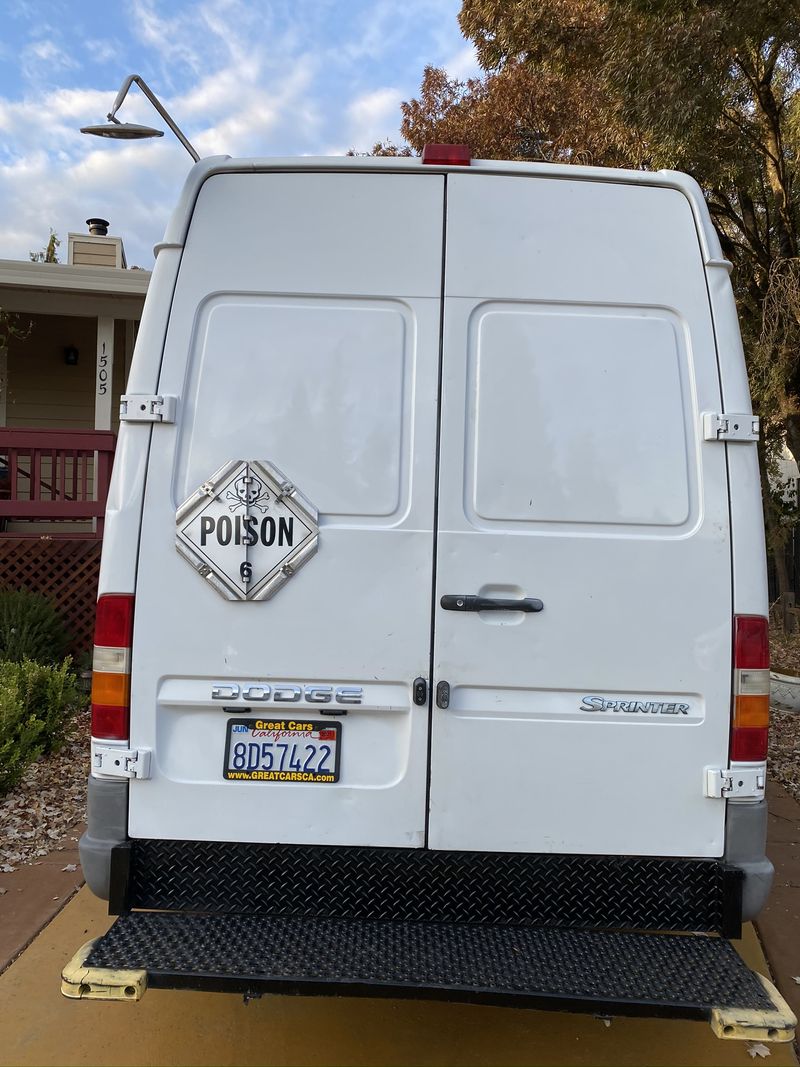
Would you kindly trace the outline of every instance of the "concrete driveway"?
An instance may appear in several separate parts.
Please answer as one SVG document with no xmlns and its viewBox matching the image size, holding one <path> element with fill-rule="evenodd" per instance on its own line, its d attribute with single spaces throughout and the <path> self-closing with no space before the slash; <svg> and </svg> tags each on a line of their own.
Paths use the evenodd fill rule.
<svg viewBox="0 0 800 1067">
<path fill-rule="evenodd" d="M 83 942 L 106 931 L 112 920 L 105 914 L 105 905 L 83 888 L 0 978 L 0 1064 L 194 1065 L 261 1064 L 419 1064 L 500 1065 L 533 1064 L 692 1065 L 753 1064 L 747 1043 L 717 1040 L 706 1023 L 614 1018 L 609 1025 L 590 1016 L 425 1002 L 271 996 L 247 1005 L 233 995 L 149 990 L 139 1004 L 66 1001 L 59 993 L 59 970 Z M 767 974 L 767 965 L 754 931 L 748 925 L 741 951 L 750 965 Z M 796 1064 L 792 1045 L 769 1045 L 769 1065 Z"/>
</svg>

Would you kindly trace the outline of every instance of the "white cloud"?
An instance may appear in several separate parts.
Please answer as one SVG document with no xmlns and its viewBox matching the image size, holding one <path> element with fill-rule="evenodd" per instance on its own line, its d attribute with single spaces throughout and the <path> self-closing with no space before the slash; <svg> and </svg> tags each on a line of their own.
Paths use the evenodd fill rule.
<svg viewBox="0 0 800 1067">
<path fill-rule="evenodd" d="M 395 115 L 402 95 L 396 88 L 380 88 L 356 98 L 348 107 L 348 114 L 351 120 L 361 125 L 384 121 L 391 115 Z"/>
<path fill-rule="evenodd" d="M 395 140 L 399 139 L 400 104 L 404 94 L 396 88 L 383 87 L 363 94 L 355 98 L 346 110 L 349 123 L 349 133 L 352 145 L 360 150 L 368 150 L 377 142 L 387 138 Z"/>
<path fill-rule="evenodd" d="M 52 40 L 43 39 L 32 43 L 24 50 L 26 55 L 56 67 L 76 67 L 76 61 L 68 55 Z"/>
<path fill-rule="evenodd" d="M 152 265 L 151 245 L 160 240 L 191 161 L 169 132 L 157 141 L 110 142 L 80 135 L 77 127 L 103 121 L 126 72 L 138 69 L 201 155 L 302 155 L 364 150 L 386 137 L 399 141 L 400 102 L 416 93 L 425 61 L 444 66 L 455 76 L 469 76 L 474 58 L 459 36 L 456 21 L 458 0 L 407 0 L 401 7 L 392 0 L 353 0 L 352 7 L 333 0 L 198 0 L 190 6 L 179 0 L 127 0 L 115 24 L 110 19 L 99 40 L 96 25 L 81 40 L 85 47 L 66 46 L 67 39 L 42 18 L 31 26 L 31 60 L 41 67 L 76 58 L 82 65 L 54 89 L 40 74 L 29 82 L 24 94 L 0 96 L 0 256 L 26 259 L 28 250 L 42 247 L 51 226 L 64 238 L 69 230 L 84 230 L 84 220 L 95 214 L 110 219 L 112 231 L 124 237 L 129 263 Z M 148 101 L 135 86 L 120 109 L 119 119 L 164 127 Z"/>
<path fill-rule="evenodd" d="M 474 45 L 467 44 L 442 64 L 450 77 L 465 81 L 469 79 L 478 77 L 483 73 L 478 62 L 476 51 Z"/>
<path fill-rule="evenodd" d="M 382 0 L 373 5 L 362 25 L 359 36 L 345 44 L 338 52 L 341 59 L 349 63 L 356 63 L 368 58 L 377 59 L 384 53 L 390 43 L 392 26 L 399 19 L 396 6 Z"/>
<path fill-rule="evenodd" d="M 187 33 L 187 24 L 186 15 L 182 13 L 172 17 L 160 15 L 157 10 L 155 0 L 132 0 L 131 9 L 131 26 L 136 37 L 162 60 L 162 71 L 167 72 L 176 64 L 186 67 L 196 75 L 202 72 L 202 61 L 200 55 L 191 42 L 193 35 Z"/>
<path fill-rule="evenodd" d="M 102 63 L 107 63 L 118 60 L 123 51 L 123 47 L 122 42 L 116 38 L 107 39 L 93 38 L 86 40 L 85 45 L 86 50 L 91 56 L 94 61 Z"/>
<path fill-rule="evenodd" d="M 77 69 L 78 65 L 77 60 L 59 43 L 51 37 L 43 37 L 32 41 L 23 48 L 19 58 L 21 71 L 23 75 L 28 81 L 40 83 L 44 80 L 52 82 L 53 78 L 65 71 Z"/>
<path fill-rule="evenodd" d="M 10 166 L 0 167 L 0 200 L 14 205 L 14 214 L 4 213 L 0 231 L 0 246 L 5 257 L 26 259 L 28 251 L 41 247 L 52 225 L 63 239 L 69 231 L 84 231 L 87 217 L 100 216 L 111 220 L 112 232 L 123 237 L 130 262 L 145 266 L 152 264 L 151 245 L 159 239 L 190 162 L 180 146 L 134 142 L 114 146 L 114 150 L 99 148 L 60 168 L 56 179 L 49 155 L 43 152 L 31 155 Z"/>
<path fill-rule="evenodd" d="M 206 0 L 183 7 L 160 0 L 131 0 L 131 29 L 159 65 L 161 85 L 173 88 L 182 81 L 187 70 L 197 80 L 228 66 L 245 76 L 257 50 L 263 46 L 270 18 L 268 5 L 255 5 L 237 0 Z"/>
<path fill-rule="evenodd" d="M 192 105 L 187 111 L 198 113 L 203 95 L 209 103 L 204 112 L 221 116 L 194 137 L 194 142 L 201 155 L 221 154 L 244 155 L 264 154 L 282 127 L 291 127 L 295 136 L 302 134 L 311 137 L 319 122 L 319 117 L 309 98 L 309 91 L 313 72 L 311 63 L 299 61 L 285 79 L 273 87 L 263 87 L 253 83 L 243 91 L 241 85 L 235 95 L 229 92 L 232 80 L 228 70 L 205 84 L 202 91 L 196 92 Z M 218 105 L 213 109 L 210 105 L 212 101 Z M 180 104 L 183 114 L 183 100 Z"/>
</svg>

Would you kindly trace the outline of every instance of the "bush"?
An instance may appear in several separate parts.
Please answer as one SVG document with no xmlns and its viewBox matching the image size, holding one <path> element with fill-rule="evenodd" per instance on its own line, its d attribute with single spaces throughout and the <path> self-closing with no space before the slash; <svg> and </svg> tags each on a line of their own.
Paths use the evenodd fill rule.
<svg viewBox="0 0 800 1067">
<path fill-rule="evenodd" d="M 0 590 L 0 659 L 19 662 L 26 658 L 40 663 L 55 664 L 60 662 L 66 653 L 69 638 L 62 621 L 53 605 L 43 596 L 23 590 Z"/>
<path fill-rule="evenodd" d="M 19 663 L 10 661 L 0 662 L 0 796 L 18 782 L 27 766 L 45 753 L 58 751 L 66 741 L 69 724 L 81 702 L 74 674 L 70 671 L 71 661 L 68 657 L 59 667 L 43 665 L 26 659 Z"/>
</svg>

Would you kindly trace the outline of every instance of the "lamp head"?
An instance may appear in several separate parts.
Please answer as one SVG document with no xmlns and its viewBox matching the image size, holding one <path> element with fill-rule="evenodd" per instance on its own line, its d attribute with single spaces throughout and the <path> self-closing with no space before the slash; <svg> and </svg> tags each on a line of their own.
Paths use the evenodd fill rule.
<svg viewBox="0 0 800 1067">
<path fill-rule="evenodd" d="M 147 126 L 131 123 L 123 123 L 113 120 L 107 123 L 82 127 L 79 132 L 108 138 L 121 139 L 141 139 L 163 136 L 163 131 Z"/>
<path fill-rule="evenodd" d="M 132 123 L 121 123 L 115 116 L 131 87 L 135 82 L 196 163 L 199 161 L 199 155 L 158 99 L 140 76 L 132 73 L 125 79 L 107 116 L 107 123 L 82 127 L 81 133 L 116 139 L 139 139 L 163 136 L 163 131 L 150 127 Z"/>
</svg>

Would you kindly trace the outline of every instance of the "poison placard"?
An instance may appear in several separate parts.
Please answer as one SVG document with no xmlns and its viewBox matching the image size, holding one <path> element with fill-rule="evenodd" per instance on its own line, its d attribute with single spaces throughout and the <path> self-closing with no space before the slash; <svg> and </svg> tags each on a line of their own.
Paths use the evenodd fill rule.
<svg viewBox="0 0 800 1067">
<path fill-rule="evenodd" d="M 316 551 L 318 544 L 318 517 L 316 509 L 279 469 L 265 460 L 235 460 L 224 465 L 180 506 L 176 516 L 176 545 L 180 554 L 228 600 L 261 600 L 270 598 Z"/>
</svg>

